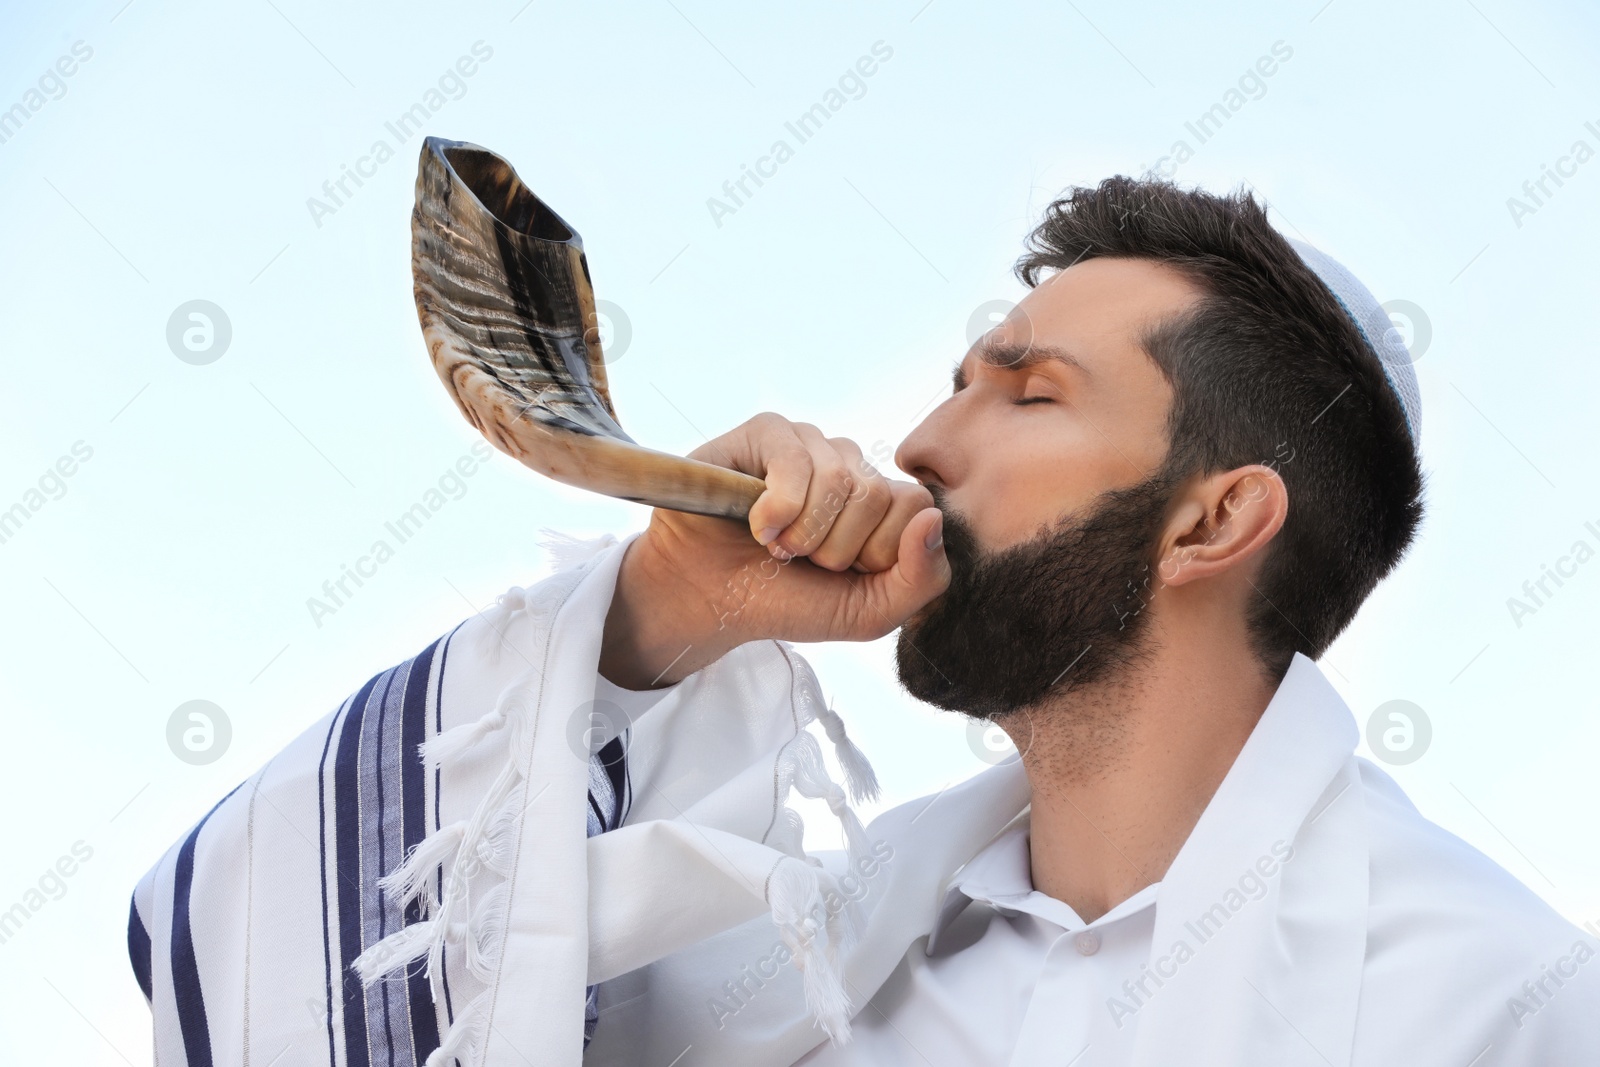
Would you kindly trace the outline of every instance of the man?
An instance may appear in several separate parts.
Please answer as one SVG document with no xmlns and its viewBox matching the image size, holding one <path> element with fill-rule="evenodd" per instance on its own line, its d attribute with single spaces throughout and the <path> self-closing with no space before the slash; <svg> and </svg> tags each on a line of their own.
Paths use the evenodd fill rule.
<svg viewBox="0 0 1600 1067">
<path fill-rule="evenodd" d="M 338 862 L 297 857 L 314 892 L 268 906 L 285 915 L 321 902 L 322 934 L 274 955 L 287 973 L 323 971 L 326 1041 L 302 1062 L 575 1062 L 653 1064 L 1527 1064 L 1600 1062 L 1600 985 L 1590 940 L 1489 860 L 1421 817 L 1382 770 L 1355 756 L 1352 716 L 1314 663 L 1403 554 L 1422 516 L 1416 378 L 1371 295 L 1325 255 L 1279 236 L 1255 202 L 1117 177 L 1053 203 L 1018 268 L 1032 292 L 956 366 L 952 394 L 901 443 L 895 461 L 915 482 L 888 481 L 847 440 L 765 413 L 692 454 L 766 479 L 748 525 L 657 510 L 646 530 L 505 599 L 492 633 L 527 662 L 524 682 L 489 658 L 451 673 L 430 648 L 422 687 L 383 674 L 284 761 L 326 781 L 298 794 L 355 812 L 310 823 Z M 871 640 L 898 628 L 898 677 L 914 697 L 997 723 L 1021 755 L 939 795 L 898 806 L 863 828 L 847 802 L 874 793 L 870 772 L 786 641 Z M 239 884 L 240 839 L 266 831 L 249 809 L 223 802 L 208 846 L 199 826 L 135 896 L 135 966 L 153 956 L 150 915 L 186 988 L 200 990 L 193 902 Z M 339 768 L 357 792 L 363 750 L 410 731 L 442 778 L 379 768 L 418 812 L 385 831 L 381 787 L 358 806 L 340 802 Z M 825 799 L 846 833 L 846 852 L 806 857 L 787 793 Z M 189 1063 L 214 1024 L 238 1033 L 239 991 L 224 985 L 225 1010 L 184 1008 L 181 989 L 165 998 Z M 849 789 L 830 780 L 806 723 L 815 719 L 835 744 Z M 296 1048 L 300 1031 L 260 1006 L 256 1017 Z M 252 926 L 229 904 L 212 927 Z"/>
</svg>

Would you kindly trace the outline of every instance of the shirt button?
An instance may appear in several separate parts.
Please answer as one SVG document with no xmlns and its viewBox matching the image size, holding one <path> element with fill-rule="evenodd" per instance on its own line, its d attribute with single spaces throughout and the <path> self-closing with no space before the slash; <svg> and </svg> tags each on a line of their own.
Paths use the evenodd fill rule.
<svg viewBox="0 0 1600 1067">
<path fill-rule="evenodd" d="M 1079 954 L 1083 956 L 1093 956 L 1101 946 L 1101 939 L 1094 931 L 1084 930 L 1077 934 L 1074 941 L 1075 947 Z"/>
</svg>

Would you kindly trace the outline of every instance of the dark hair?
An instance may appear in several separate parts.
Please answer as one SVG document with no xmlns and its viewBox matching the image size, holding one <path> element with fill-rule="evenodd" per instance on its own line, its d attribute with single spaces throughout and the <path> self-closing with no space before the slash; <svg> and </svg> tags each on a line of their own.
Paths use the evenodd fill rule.
<svg viewBox="0 0 1600 1067">
<path fill-rule="evenodd" d="M 1290 498 L 1287 519 L 1266 552 L 1247 622 L 1254 652 L 1265 669 L 1280 680 L 1296 651 L 1316 660 L 1348 624 L 1367 595 L 1401 558 L 1421 521 L 1423 476 L 1400 401 L 1387 382 L 1378 356 L 1325 285 L 1269 223 L 1264 209 L 1242 188 L 1229 196 L 1181 189 L 1167 181 L 1117 176 L 1092 187 L 1076 187 L 1050 205 L 1014 269 L 1030 288 L 1038 284 L 1041 270 L 1061 270 L 1094 256 L 1153 259 L 1180 271 L 1206 294 L 1196 309 L 1151 327 L 1142 345 L 1173 388 L 1164 472 L 1187 478 L 1262 462 L 1278 470 Z"/>
</svg>

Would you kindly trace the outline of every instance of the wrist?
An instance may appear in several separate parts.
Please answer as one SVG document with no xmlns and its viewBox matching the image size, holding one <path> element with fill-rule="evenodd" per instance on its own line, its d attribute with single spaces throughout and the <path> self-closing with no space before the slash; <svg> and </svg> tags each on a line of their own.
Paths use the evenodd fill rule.
<svg viewBox="0 0 1600 1067">
<path fill-rule="evenodd" d="M 605 622 L 599 668 L 603 677 L 624 689 L 645 690 L 671 685 L 717 659 L 743 641 L 724 618 L 719 619 L 715 606 L 698 585 L 686 576 L 658 549 L 649 532 L 630 543 L 624 554 Z"/>
</svg>

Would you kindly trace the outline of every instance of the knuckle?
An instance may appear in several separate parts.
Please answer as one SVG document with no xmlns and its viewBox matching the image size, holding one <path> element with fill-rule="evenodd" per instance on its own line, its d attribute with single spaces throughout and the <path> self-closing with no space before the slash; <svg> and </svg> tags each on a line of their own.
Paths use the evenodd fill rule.
<svg viewBox="0 0 1600 1067">
<path fill-rule="evenodd" d="M 866 478 L 859 483 L 858 487 L 864 486 L 861 495 L 862 502 L 869 506 L 872 511 L 880 513 L 887 512 L 893 501 L 893 493 L 888 481 L 880 477 Z"/>
<path fill-rule="evenodd" d="M 769 466 L 781 462 L 808 471 L 813 467 L 813 460 L 810 452 L 802 445 L 797 442 L 790 441 L 777 447 L 770 455 Z"/>
<path fill-rule="evenodd" d="M 854 561 L 853 558 L 847 558 L 845 553 L 828 547 L 824 547 L 813 553 L 809 558 L 813 564 L 829 571 L 840 572 L 847 570 Z"/>
<path fill-rule="evenodd" d="M 884 544 L 869 543 L 861 552 L 858 559 L 869 572 L 878 572 L 886 570 L 893 566 L 897 559 L 896 547 Z"/>
<path fill-rule="evenodd" d="M 784 536 L 786 541 L 793 541 L 798 548 L 808 548 L 819 544 L 827 534 L 833 518 L 820 504 L 802 513 L 795 522 L 791 523 L 790 529 Z"/>
<path fill-rule="evenodd" d="M 844 457 L 853 460 L 861 458 L 862 452 L 858 444 L 848 437 L 830 437 L 825 439 L 827 444 Z"/>
<path fill-rule="evenodd" d="M 788 419 L 774 412 L 764 411 L 746 421 L 744 425 L 750 438 L 757 442 L 794 441 L 796 437 L 793 425 Z"/>
<path fill-rule="evenodd" d="M 853 480 L 848 469 L 841 464 L 829 464 L 813 473 L 813 482 L 820 494 L 820 505 L 830 518 L 837 515 L 852 496 L 854 488 Z"/>
</svg>

